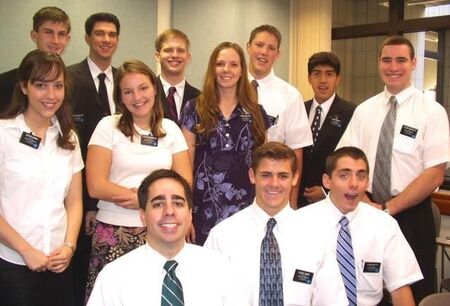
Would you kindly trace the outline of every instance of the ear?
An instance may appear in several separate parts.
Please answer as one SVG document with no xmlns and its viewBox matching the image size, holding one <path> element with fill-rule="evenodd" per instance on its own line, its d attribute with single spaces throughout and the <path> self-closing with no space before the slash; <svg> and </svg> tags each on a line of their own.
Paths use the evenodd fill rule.
<svg viewBox="0 0 450 306">
<path fill-rule="evenodd" d="M 28 95 L 28 91 L 26 86 L 23 82 L 19 82 L 21 90 L 24 95 Z"/>
<path fill-rule="evenodd" d="M 247 41 L 246 48 L 247 54 L 251 53 L 250 52 L 250 48 L 251 44 L 248 42 Z"/>
<path fill-rule="evenodd" d="M 294 186 L 298 183 L 299 177 L 299 171 L 297 170 L 294 175 L 292 182 L 292 186 Z"/>
<path fill-rule="evenodd" d="M 325 172 L 322 177 L 322 182 L 324 187 L 328 189 L 332 189 L 330 187 L 331 183 L 331 179 Z"/>
<path fill-rule="evenodd" d="M 340 83 L 341 79 L 341 75 L 339 75 L 341 74 L 337 75 L 336 84 L 337 87 Z"/>
<path fill-rule="evenodd" d="M 252 168 L 249 168 L 248 174 L 249 176 L 250 182 L 253 184 L 255 184 L 255 174 Z"/>
<path fill-rule="evenodd" d="M 84 38 L 86 43 L 89 45 L 89 40 L 90 36 L 87 34 L 85 34 Z"/>
<path fill-rule="evenodd" d="M 139 209 L 139 216 L 143 226 L 146 227 L 145 215 L 145 211 L 141 209 Z"/>
<path fill-rule="evenodd" d="M 189 63 L 190 63 L 191 59 L 191 53 L 189 52 L 187 52 L 187 57 L 186 62 Z"/>
<path fill-rule="evenodd" d="M 37 41 L 37 37 L 38 33 L 36 31 L 32 30 L 30 32 L 30 36 L 33 42 L 36 43 Z"/>
<path fill-rule="evenodd" d="M 411 68 L 412 71 L 414 71 L 416 67 L 417 62 L 417 58 L 415 57 L 414 57 L 411 62 L 412 67 Z"/>
<path fill-rule="evenodd" d="M 160 52 L 155 51 L 154 55 L 154 59 L 158 62 L 160 62 Z"/>
<path fill-rule="evenodd" d="M 312 85 L 311 80 L 311 75 L 308 74 L 308 78 L 307 76 L 309 84 Z"/>
</svg>

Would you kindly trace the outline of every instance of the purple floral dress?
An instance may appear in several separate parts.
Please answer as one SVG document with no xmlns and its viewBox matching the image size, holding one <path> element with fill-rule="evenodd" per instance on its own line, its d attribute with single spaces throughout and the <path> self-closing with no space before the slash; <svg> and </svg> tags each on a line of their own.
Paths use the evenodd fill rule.
<svg viewBox="0 0 450 306">
<path fill-rule="evenodd" d="M 196 133 L 195 126 L 200 122 L 196 110 L 196 100 L 189 100 L 183 109 L 180 121 L 181 126 L 196 134 L 197 138 L 196 145 L 194 166 L 193 211 L 193 221 L 196 232 L 196 244 L 203 245 L 210 231 L 216 224 L 251 204 L 255 196 L 254 187 L 250 182 L 248 175 L 248 170 L 251 164 L 252 153 L 255 146 L 252 133 L 252 116 L 238 105 L 233 111 L 228 121 L 220 114 L 217 128 L 206 138 Z M 269 127 L 269 122 L 266 114 L 261 105 L 261 109 L 267 127 Z"/>
</svg>

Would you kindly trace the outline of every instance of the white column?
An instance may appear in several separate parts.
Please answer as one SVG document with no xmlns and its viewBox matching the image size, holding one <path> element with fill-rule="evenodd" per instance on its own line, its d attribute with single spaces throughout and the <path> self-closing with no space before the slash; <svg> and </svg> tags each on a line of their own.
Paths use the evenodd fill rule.
<svg viewBox="0 0 450 306">
<path fill-rule="evenodd" d="M 158 35 L 166 29 L 170 28 L 171 26 L 171 0 L 158 0 L 157 3 L 157 35 Z M 161 65 L 157 64 L 157 74 L 159 75 L 161 71 L 160 66 Z"/>
</svg>

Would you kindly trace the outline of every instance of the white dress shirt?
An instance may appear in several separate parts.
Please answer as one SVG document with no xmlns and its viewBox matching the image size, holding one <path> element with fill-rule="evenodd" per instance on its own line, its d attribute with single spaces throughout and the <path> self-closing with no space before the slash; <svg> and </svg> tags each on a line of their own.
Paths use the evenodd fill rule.
<svg viewBox="0 0 450 306">
<path fill-rule="evenodd" d="M 383 296 L 383 285 L 390 292 L 415 282 L 421 280 L 423 277 L 413 251 L 403 235 L 396 221 L 388 214 L 360 201 L 355 210 L 344 215 L 349 219 L 349 228 L 351 233 L 357 280 L 357 306 L 370 306 L 377 305 Z M 328 250 L 337 264 L 336 249 L 337 238 L 340 227 L 339 221 L 343 215 L 331 201 L 329 197 L 321 201 L 307 206 L 296 211 L 296 221 L 304 223 L 311 233 L 322 232 L 323 243 L 329 244 Z M 370 267 L 378 267 L 378 271 L 368 271 Z M 340 284 L 345 291 L 344 285 L 341 277 Z"/>
<path fill-rule="evenodd" d="M 276 141 L 281 142 L 293 149 L 302 148 L 313 144 L 311 131 L 302 96 L 297 89 L 288 83 L 276 76 L 272 70 L 270 74 L 263 78 L 257 80 L 258 84 L 258 102 L 263 106 L 266 113 L 270 116 L 275 123 L 267 132 L 268 141 Z M 256 79 L 248 72 L 249 81 Z"/>
<path fill-rule="evenodd" d="M 128 188 L 138 188 L 142 180 L 154 170 L 163 169 L 171 169 L 172 165 L 172 158 L 174 154 L 187 150 L 187 145 L 179 127 L 173 121 L 163 118 L 162 123 L 166 136 L 158 139 L 157 146 L 142 145 L 140 136 L 134 136 L 132 141 L 121 132 L 117 127 L 117 123 L 121 115 L 112 115 L 103 118 L 97 126 L 88 145 L 97 145 L 112 151 L 112 158 L 109 176 L 109 181 Z M 97 205 L 99 209 L 96 218 L 100 221 L 108 224 L 133 227 L 141 227 L 142 223 L 139 217 L 139 211 L 134 209 L 129 209 L 118 206 L 111 202 L 100 200 Z M 149 135 L 149 131 L 144 131 L 135 125 L 135 129 L 142 135 Z"/>
<path fill-rule="evenodd" d="M 169 84 L 160 74 L 160 79 L 164 89 L 164 94 L 166 97 L 168 96 L 170 87 L 174 87 L 176 88 L 176 92 L 174 94 L 174 98 L 176 106 L 177 111 L 178 119 L 180 118 L 182 103 L 185 87 L 186 82 L 184 78 L 179 84 L 173 85 Z"/>
<path fill-rule="evenodd" d="M 27 125 L 22 114 L 12 119 L 0 120 L 0 214 L 21 236 L 35 248 L 48 255 L 64 243 L 67 229 L 67 218 L 64 203 L 74 174 L 82 170 L 84 166 L 76 134 L 72 132 L 72 141 L 76 142 L 76 148 L 72 150 L 66 150 L 57 146 L 57 139 L 60 134 L 60 127 L 56 117 L 52 117 L 52 125 L 46 130 L 45 143 L 41 141 L 37 150 L 19 142 L 22 134 L 32 132 Z M 23 258 L 19 253 L 0 242 L 0 257 L 9 262 L 20 265 L 25 265 Z"/>
<path fill-rule="evenodd" d="M 445 109 L 435 101 L 430 100 L 420 91 L 412 85 L 396 95 L 398 103 L 392 157 L 391 193 L 394 197 L 401 192 L 427 168 L 450 161 L 450 155 L 449 123 Z M 390 107 L 389 98 L 393 95 L 385 91 L 365 101 L 357 107 L 349 124 L 337 147 L 350 146 L 355 146 L 363 150 L 367 156 L 370 169 L 374 169 L 377 147 L 382 124 Z M 373 170 L 370 174 L 370 182 L 372 182 Z M 368 190 L 372 190 L 371 183 Z"/>
<path fill-rule="evenodd" d="M 147 243 L 114 261 L 106 265 L 97 278 L 87 306 L 136 306 L 161 305 L 161 298 L 162 284 L 166 273 L 163 267 L 167 259 L 153 249 Z M 208 249 L 195 245 L 185 244 L 182 250 L 173 258 L 178 264 L 175 272 L 183 287 L 184 305 L 189 306 L 248 306 L 249 304 L 239 292 L 230 265 L 224 258 Z"/>
<path fill-rule="evenodd" d="M 97 92 L 98 92 L 99 86 L 99 82 L 98 75 L 101 73 L 105 73 L 106 75 L 105 79 L 105 83 L 107 91 L 109 105 L 111 114 L 115 114 L 116 110 L 113 96 L 114 88 L 114 79 L 111 65 L 104 71 L 102 71 L 88 56 L 87 61 L 90 72 L 95 84 Z"/>
<path fill-rule="evenodd" d="M 329 259 L 325 248 L 326 244 L 321 244 L 319 239 L 300 223 L 293 223 L 292 218 L 294 213 L 289 204 L 274 217 L 277 222 L 273 230 L 279 246 L 282 264 L 284 305 L 346 305 L 347 299 L 339 284 L 339 270 L 333 261 Z M 251 299 L 251 305 L 257 306 L 259 302 L 260 256 L 261 243 L 266 233 L 266 224 L 270 217 L 255 203 L 221 222 L 212 229 L 204 246 L 213 249 L 226 256 L 239 272 L 242 287 Z M 303 280 L 294 280 L 294 276 L 299 272 L 306 276 Z M 327 274 L 326 279 L 321 276 Z"/>
<path fill-rule="evenodd" d="M 314 97 L 313 99 L 308 118 L 310 126 L 311 126 L 314 120 L 316 109 L 319 105 L 320 105 L 321 109 L 322 109 L 321 113 L 321 117 L 319 127 L 319 131 L 322 126 L 324 122 L 330 108 L 335 98 L 336 94 L 334 93 L 329 99 L 324 102 L 320 104 L 319 104 L 316 99 Z"/>
</svg>

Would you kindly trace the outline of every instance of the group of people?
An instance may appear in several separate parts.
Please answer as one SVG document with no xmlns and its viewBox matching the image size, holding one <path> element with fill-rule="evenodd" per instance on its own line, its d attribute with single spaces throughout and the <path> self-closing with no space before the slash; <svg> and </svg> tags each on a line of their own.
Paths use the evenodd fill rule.
<svg viewBox="0 0 450 306">
<path fill-rule="evenodd" d="M 120 21 L 113 13 L 94 13 L 85 21 L 85 40 L 89 46 L 88 58 L 66 68 L 60 57 L 70 39 L 70 20 L 64 11 L 56 7 L 44 7 L 34 14 L 31 35 L 37 49 L 27 54 L 18 68 L 0 75 L 0 289 L 0 305 L 235 305 L 376 305 L 381 302 L 396 305 L 413 305 L 435 290 L 435 235 L 429 195 L 441 184 L 449 157 L 449 126 L 446 112 L 437 102 L 428 100 L 410 81 L 416 62 L 413 45 L 401 35 L 387 38 L 380 47 L 379 70 L 386 90 L 357 107 L 335 94 L 341 77 L 339 59 L 331 52 L 313 53 L 308 62 L 308 79 L 314 91 L 314 98 L 305 102 L 297 89 L 275 75 L 272 67 L 280 54 L 281 33 L 272 25 L 261 25 L 252 30 L 246 49 L 249 60 L 248 68 L 244 50 L 237 43 L 221 42 L 211 53 L 201 92 L 186 81 L 184 71 L 191 58 L 189 38 L 177 28 L 164 31 L 155 40 L 155 60 L 162 66 L 159 77 L 140 60 L 128 60 L 115 69 L 111 61 L 119 43 Z"/>
</svg>

